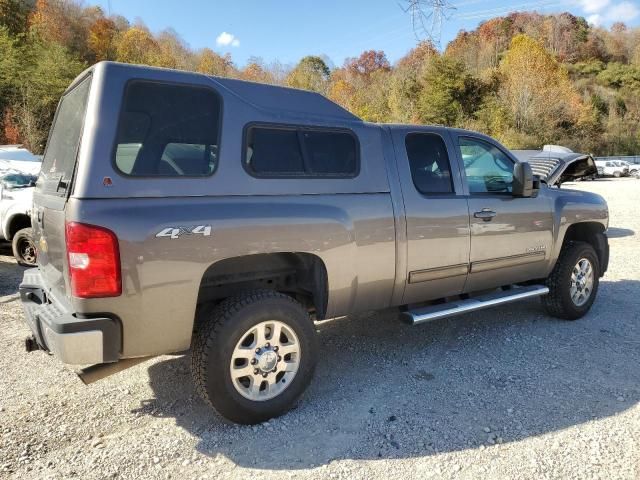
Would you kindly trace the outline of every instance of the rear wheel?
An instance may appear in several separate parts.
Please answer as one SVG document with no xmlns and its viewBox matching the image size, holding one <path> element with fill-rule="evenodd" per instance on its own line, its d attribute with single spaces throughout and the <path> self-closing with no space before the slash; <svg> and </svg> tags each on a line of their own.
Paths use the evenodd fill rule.
<svg viewBox="0 0 640 480">
<path fill-rule="evenodd" d="M 314 326 L 303 306 L 289 296 L 274 291 L 260 290 L 224 300 L 202 319 L 200 327 L 194 337 L 192 352 L 192 371 L 197 390 L 204 399 L 226 418 L 237 423 L 250 424 L 258 423 L 280 415 L 288 411 L 309 384 L 315 368 L 317 352 Z"/>
<path fill-rule="evenodd" d="M 570 242 L 563 247 L 560 256 L 553 270 L 546 283 L 550 291 L 548 295 L 542 297 L 543 304 L 547 312 L 552 316 L 568 320 L 579 319 L 588 312 L 595 298 L 599 284 L 599 264 L 597 254 L 590 244 L 583 242 Z"/>
<path fill-rule="evenodd" d="M 30 227 L 19 230 L 14 236 L 12 243 L 12 248 L 14 256 L 19 264 L 25 266 L 35 266 L 37 261 L 35 244 L 32 237 L 32 230 Z"/>
</svg>

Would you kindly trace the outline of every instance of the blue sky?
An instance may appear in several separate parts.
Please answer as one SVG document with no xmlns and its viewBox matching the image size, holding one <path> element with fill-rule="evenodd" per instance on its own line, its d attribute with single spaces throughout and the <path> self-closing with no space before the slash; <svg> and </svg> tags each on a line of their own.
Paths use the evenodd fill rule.
<svg viewBox="0 0 640 480">
<path fill-rule="evenodd" d="M 294 64 L 302 57 L 310 54 L 327 55 L 335 65 L 342 65 L 346 57 L 356 56 L 366 49 L 384 50 L 392 63 L 403 56 L 416 42 L 409 14 L 400 9 L 405 0 L 237 0 L 231 1 L 205 0 L 87 0 L 87 4 L 99 4 L 107 11 L 124 16 L 133 22 L 140 18 L 154 33 L 171 27 L 193 48 L 209 47 L 220 53 L 230 52 L 236 64 L 243 66 L 250 56 L 261 57 L 266 63 L 276 59 L 285 64 Z M 584 16 L 597 25 L 608 26 L 615 21 L 623 21 L 632 27 L 640 24 L 640 0 L 511 0 L 449 0 L 455 9 L 450 10 L 442 26 L 441 45 L 445 46 L 461 29 L 471 30 L 484 20 L 516 10 L 534 10 L 544 13 L 567 11 Z"/>
</svg>

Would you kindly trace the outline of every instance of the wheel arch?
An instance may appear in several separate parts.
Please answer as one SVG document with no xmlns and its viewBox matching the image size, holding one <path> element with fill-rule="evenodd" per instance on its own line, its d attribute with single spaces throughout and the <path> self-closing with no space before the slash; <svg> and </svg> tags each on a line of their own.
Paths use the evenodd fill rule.
<svg viewBox="0 0 640 480">
<path fill-rule="evenodd" d="M 277 253 L 251 254 L 227 258 L 211 264 L 205 271 L 200 282 L 197 301 L 198 306 L 217 303 L 238 292 L 259 289 L 269 289 L 290 295 L 314 312 L 316 319 L 324 319 L 327 311 L 328 299 L 328 282 L 327 271 L 324 261 L 315 254 L 300 252 L 280 252 Z"/>
<path fill-rule="evenodd" d="M 603 276 L 608 267 L 609 257 L 609 252 L 608 241 L 605 232 L 605 228 L 602 223 L 593 221 L 588 222 L 581 222 L 570 225 L 567 229 L 563 239 L 562 246 L 572 241 L 581 241 L 589 243 L 593 247 L 596 252 L 600 266 L 599 276 Z"/>
<path fill-rule="evenodd" d="M 17 213 L 8 217 L 5 224 L 4 229 L 5 240 L 11 241 L 16 233 L 20 230 L 24 228 L 28 228 L 32 226 L 30 217 L 25 213 Z"/>
</svg>

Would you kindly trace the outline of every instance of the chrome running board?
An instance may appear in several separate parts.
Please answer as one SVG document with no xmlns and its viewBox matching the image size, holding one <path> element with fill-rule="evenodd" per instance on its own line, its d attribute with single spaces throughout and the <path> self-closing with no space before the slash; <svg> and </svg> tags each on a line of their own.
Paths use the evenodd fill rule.
<svg viewBox="0 0 640 480">
<path fill-rule="evenodd" d="M 520 300 L 544 295 L 549 293 L 549 289 L 545 286 L 539 285 L 514 287 L 512 289 L 490 293 L 471 298 L 434 305 L 404 312 L 402 315 L 404 320 L 413 325 L 482 309 L 513 302 Z"/>
</svg>

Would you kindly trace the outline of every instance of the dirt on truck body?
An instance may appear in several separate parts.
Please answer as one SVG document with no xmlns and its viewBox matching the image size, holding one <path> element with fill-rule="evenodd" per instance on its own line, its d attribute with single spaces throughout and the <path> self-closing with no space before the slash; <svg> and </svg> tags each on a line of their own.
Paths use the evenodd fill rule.
<svg viewBox="0 0 640 480">
<path fill-rule="evenodd" d="M 495 140 L 474 132 L 442 127 L 368 124 L 316 93 L 182 72 L 102 62 L 80 75 L 61 98 L 35 191 L 32 218 L 39 268 L 27 270 L 19 292 L 33 336 L 27 340 L 28 349 L 46 349 L 68 364 L 95 364 L 93 372 L 114 372 L 141 358 L 191 349 L 193 375 L 198 391 L 219 413 L 236 422 L 257 423 L 289 410 L 308 384 L 321 353 L 315 339 L 314 321 L 398 306 L 407 322 L 418 323 L 538 295 L 551 316 L 576 320 L 588 312 L 608 263 L 608 208 L 601 196 L 549 186 Z"/>
</svg>

